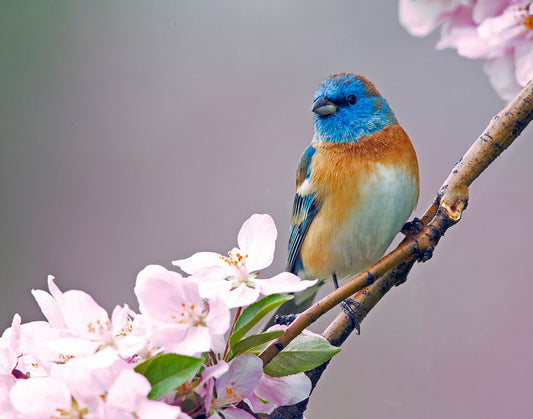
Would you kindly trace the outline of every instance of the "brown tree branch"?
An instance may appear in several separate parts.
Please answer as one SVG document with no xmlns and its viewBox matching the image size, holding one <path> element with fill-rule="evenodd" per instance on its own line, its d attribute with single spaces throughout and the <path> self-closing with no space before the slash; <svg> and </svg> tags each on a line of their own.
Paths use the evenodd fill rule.
<svg viewBox="0 0 533 419">
<path fill-rule="evenodd" d="M 493 118 L 483 133 L 474 143 L 459 162 L 455 166 L 439 191 L 442 193 L 441 206 L 450 218 L 458 221 L 468 200 L 468 188 L 475 179 L 517 138 L 533 117 L 533 79 L 524 88 L 504 109 Z"/>
<path fill-rule="evenodd" d="M 407 236 L 397 248 L 368 269 L 358 275 L 299 315 L 282 336 L 269 345 L 260 355 L 265 365 L 293 339 L 307 327 L 325 313 L 353 294 L 360 305 L 356 312 L 360 323 L 368 313 L 393 286 L 404 282 L 408 273 L 416 260 L 424 261 L 430 258 L 436 245 L 447 229 L 458 222 L 468 203 L 468 187 L 520 134 L 533 118 L 533 84 L 531 80 L 522 91 L 499 113 L 492 119 L 486 129 L 455 166 L 439 191 L 437 197 L 420 222 L 421 231 Z M 332 344 L 340 346 L 354 329 L 352 323 L 342 311 L 323 334 Z M 326 366 L 322 366 L 317 369 L 309 372 L 314 386 Z"/>
</svg>

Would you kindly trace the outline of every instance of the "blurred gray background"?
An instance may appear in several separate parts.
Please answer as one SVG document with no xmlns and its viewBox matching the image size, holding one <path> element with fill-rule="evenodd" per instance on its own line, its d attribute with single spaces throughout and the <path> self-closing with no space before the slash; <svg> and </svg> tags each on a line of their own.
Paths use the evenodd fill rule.
<svg viewBox="0 0 533 419">
<path fill-rule="evenodd" d="M 84 289 L 108 310 L 125 302 L 137 309 L 133 289 L 137 272 L 151 262 L 165 265 L 203 249 L 225 253 L 236 245 L 237 230 L 252 213 L 271 213 L 279 229 L 276 258 L 267 275 L 283 270 L 297 161 L 313 135 L 312 95 L 319 82 L 331 72 L 352 71 L 368 76 L 387 99 L 418 150 L 421 173 L 421 195 L 416 215 L 422 215 L 456 161 L 504 105 L 490 87 L 480 62 L 462 59 L 453 51 L 435 52 L 436 33 L 426 39 L 411 38 L 398 23 L 396 2 L 312 1 L 119 1 L 108 2 L 2 1 L 0 11 L 0 291 L 1 328 L 7 327 L 16 311 L 26 322 L 43 318 L 29 291 L 33 288 L 46 289 L 46 274 L 54 274 L 61 289 Z M 531 233 L 532 127 L 471 187 L 471 202 L 460 224 L 448 232 L 429 262 L 416 266 L 407 283 L 391 291 L 363 322 L 361 336 L 352 336 L 330 366 L 312 398 L 306 418 L 341 417 L 376 418 L 517 418 L 530 416 L 533 405 L 533 326 Z M 336 313 L 313 327 L 319 332 Z"/>
</svg>

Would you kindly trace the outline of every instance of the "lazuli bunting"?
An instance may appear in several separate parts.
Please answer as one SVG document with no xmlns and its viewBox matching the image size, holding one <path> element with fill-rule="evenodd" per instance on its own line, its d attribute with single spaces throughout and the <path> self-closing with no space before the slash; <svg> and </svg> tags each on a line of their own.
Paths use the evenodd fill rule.
<svg viewBox="0 0 533 419">
<path fill-rule="evenodd" d="M 375 263 L 384 253 L 395 236 L 402 228 L 417 203 L 419 192 L 419 174 L 416 154 L 408 136 L 398 123 L 386 100 L 381 96 L 372 83 L 362 76 L 348 73 L 331 75 L 322 82 L 315 93 L 312 110 L 315 114 L 315 133 L 311 143 L 302 156 L 297 169 L 296 190 L 291 221 L 287 270 L 305 279 L 340 279 L 353 276 Z M 301 304 L 287 309 L 301 310 L 306 307 Z M 312 299 L 316 290 L 305 296 L 307 300 Z"/>
</svg>

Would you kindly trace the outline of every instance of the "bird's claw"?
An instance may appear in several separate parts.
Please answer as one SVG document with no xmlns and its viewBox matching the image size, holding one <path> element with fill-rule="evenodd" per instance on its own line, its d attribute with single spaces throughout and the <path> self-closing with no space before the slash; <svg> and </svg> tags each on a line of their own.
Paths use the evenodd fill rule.
<svg viewBox="0 0 533 419">
<path fill-rule="evenodd" d="M 426 247 L 428 248 L 424 248 L 421 252 L 420 250 L 417 255 L 418 257 L 417 259 L 418 261 L 423 263 L 427 261 L 432 258 L 434 249 L 434 247 Z"/>
<path fill-rule="evenodd" d="M 358 308 L 362 307 L 360 303 L 350 298 L 347 298 L 339 304 L 341 308 L 347 316 L 352 322 L 352 324 L 358 335 L 360 334 L 360 324 L 357 318 L 357 315 L 355 311 L 352 307 L 352 305 Z"/>
<path fill-rule="evenodd" d="M 421 232 L 424 227 L 423 223 L 418 217 L 414 217 L 413 221 L 406 222 L 402 228 L 401 233 L 405 235 L 412 234 L 417 234 Z"/>
<path fill-rule="evenodd" d="M 275 324 L 282 325 L 289 325 L 297 318 L 297 314 L 289 314 L 285 315 L 276 315 L 275 318 Z"/>
</svg>

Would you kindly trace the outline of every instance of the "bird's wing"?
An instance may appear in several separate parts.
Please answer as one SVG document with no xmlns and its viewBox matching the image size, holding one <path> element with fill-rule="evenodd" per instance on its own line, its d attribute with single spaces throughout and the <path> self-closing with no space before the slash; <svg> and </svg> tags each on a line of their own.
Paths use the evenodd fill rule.
<svg viewBox="0 0 533 419">
<path fill-rule="evenodd" d="M 305 151 L 300 160 L 297 171 L 296 182 L 297 191 L 294 200 L 289 237 L 287 271 L 297 274 L 303 267 L 300 257 L 300 251 L 303 240 L 313 219 L 320 207 L 320 203 L 316 196 L 316 190 L 310 178 L 311 172 L 311 162 L 316 150 L 311 144 Z M 294 299 L 287 302 L 280 306 L 265 327 L 265 331 L 269 327 L 275 324 L 276 315 L 293 314 L 300 313 L 310 306 L 319 288 L 320 282 L 297 295 Z"/>
<path fill-rule="evenodd" d="M 299 270 L 303 268 L 300 258 L 300 251 L 302 243 L 314 217 L 320 208 L 320 203 L 316 196 L 316 190 L 310 178 L 311 170 L 311 161 L 316 150 L 311 144 L 305 151 L 300 160 L 297 171 L 297 192 L 294 199 L 289 236 L 287 271 L 297 274 Z"/>
</svg>

